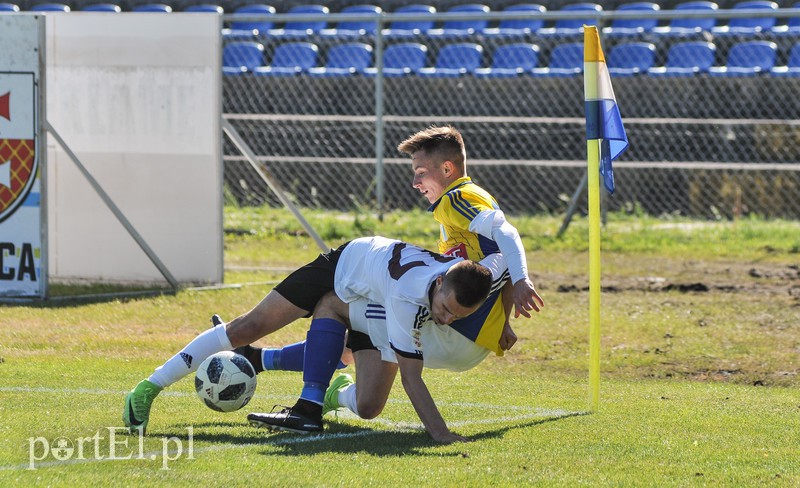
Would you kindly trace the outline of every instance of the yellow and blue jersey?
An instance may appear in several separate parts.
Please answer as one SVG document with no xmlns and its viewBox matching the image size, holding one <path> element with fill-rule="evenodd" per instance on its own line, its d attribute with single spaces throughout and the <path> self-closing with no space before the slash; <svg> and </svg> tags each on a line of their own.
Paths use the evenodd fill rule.
<svg viewBox="0 0 800 488">
<path fill-rule="evenodd" d="M 440 226 L 439 253 L 454 255 L 475 261 L 479 261 L 488 255 L 499 252 L 498 244 L 493 240 L 469 231 L 470 223 L 480 213 L 487 210 L 499 210 L 498 204 L 488 192 L 472 182 L 471 177 L 462 177 L 451 184 L 440 198 L 429 209 Z M 486 301 L 476 312 L 465 318 L 454 322 L 451 326 L 469 339 L 499 355 L 504 355 L 499 346 L 499 341 L 505 321 L 505 316 L 499 290 L 492 293 Z"/>
</svg>

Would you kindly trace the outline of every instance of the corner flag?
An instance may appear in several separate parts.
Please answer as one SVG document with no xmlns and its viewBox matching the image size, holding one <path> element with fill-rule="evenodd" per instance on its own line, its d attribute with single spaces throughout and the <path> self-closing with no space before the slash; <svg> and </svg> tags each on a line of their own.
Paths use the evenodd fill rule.
<svg viewBox="0 0 800 488">
<path fill-rule="evenodd" d="M 600 43 L 599 35 L 596 26 L 584 26 L 584 84 L 587 140 L 600 140 L 599 172 L 603 177 L 605 186 L 609 193 L 613 193 L 615 188 L 612 165 L 612 161 L 618 157 L 628 146 L 628 142 L 616 102 L 609 74 Z"/>
<path fill-rule="evenodd" d="M 612 161 L 627 148 L 628 142 L 617 106 L 605 60 L 600 43 L 597 27 L 584 25 L 584 81 L 587 141 L 589 233 L 589 384 L 589 406 L 591 411 L 597 411 L 599 404 L 600 353 L 600 293 L 601 289 L 600 274 L 600 176 L 602 176 L 605 186 L 610 194 L 615 190 Z"/>
</svg>

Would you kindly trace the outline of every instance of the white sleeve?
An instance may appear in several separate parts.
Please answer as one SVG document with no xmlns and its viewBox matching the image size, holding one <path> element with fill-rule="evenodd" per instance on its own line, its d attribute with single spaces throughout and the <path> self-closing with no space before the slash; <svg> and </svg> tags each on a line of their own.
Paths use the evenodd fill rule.
<svg viewBox="0 0 800 488">
<path fill-rule="evenodd" d="M 505 220 L 504 213 L 499 210 L 486 210 L 479 213 L 470 223 L 469 230 L 495 241 L 507 262 L 513 284 L 528 277 L 527 265 L 525 259 L 525 252 L 517 229 Z"/>
<path fill-rule="evenodd" d="M 491 271 L 493 280 L 494 281 L 501 279 L 508 279 L 506 260 L 502 253 L 494 253 L 487 256 L 480 261 L 480 264 L 486 267 Z"/>
</svg>

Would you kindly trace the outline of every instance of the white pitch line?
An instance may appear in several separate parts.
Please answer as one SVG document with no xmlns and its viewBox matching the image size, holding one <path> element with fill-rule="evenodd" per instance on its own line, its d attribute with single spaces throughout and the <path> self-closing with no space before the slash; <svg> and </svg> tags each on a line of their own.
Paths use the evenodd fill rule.
<svg viewBox="0 0 800 488">
<path fill-rule="evenodd" d="M 446 422 L 449 427 L 467 427 L 477 425 L 489 425 L 497 423 L 506 423 L 541 418 L 563 418 L 575 416 L 587 415 L 587 412 L 577 412 L 558 409 L 541 409 L 528 407 L 532 412 L 528 414 L 514 415 L 508 416 L 465 421 Z M 391 428 L 405 430 L 424 430 L 423 424 L 408 422 L 396 422 L 379 417 L 368 421 L 371 424 L 380 424 Z M 363 420 L 346 410 L 345 412 L 339 412 L 339 416 L 345 419 Z"/>
<path fill-rule="evenodd" d="M 226 443 L 192 449 L 192 454 L 247 448 L 251 447 L 275 445 L 275 446 L 300 444 L 309 442 L 356 438 L 380 434 L 390 433 L 390 431 L 367 429 L 349 433 L 338 433 L 302 436 L 283 438 L 261 442 L 237 443 L 238 444 Z M 539 418 L 563 418 L 587 414 L 583 412 L 574 412 L 563 410 L 557 410 L 539 409 L 539 412 L 526 415 L 448 423 L 448 425 L 460 427 L 500 423 L 515 422 Z M 35 469 L 61 466 L 116 461 L 156 460 L 166 455 L 170 457 L 182 454 L 184 449 L 172 450 L 165 452 L 160 450 L 143 453 L 141 457 L 131 459 L 111 458 L 97 459 L 91 458 L 41 462 L 35 464 Z M 368 421 L 393 428 L 393 432 L 423 430 L 423 426 L 419 424 L 387 421 L 379 418 Z M 7 466 L 0 466 L 0 471 L 30 470 L 30 463 Z M 353 414 L 352 418 L 357 418 Z"/>
<path fill-rule="evenodd" d="M 36 393 L 51 394 L 63 394 L 67 395 L 71 394 L 90 395 L 116 395 L 123 396 L 129 392 L 129 390 L 114 390 L 78 388 L 74 389 L 62 388 L 40 387 L 0 387 L 0 392 Z M 508 410 L 532 412 L 536 412 L 541 410 L 535 407 L 525 406 L 502 405 L 478 403 L 472 402 L 437 402 L 437 404 L 450 407 L 508 411 Z M 279 402 L 291 402 L 297 399 L 297 397 L 288 395 L 256 394 L 252 398 L 259 399 L 267 399 Z M 160 396 L 179 397 L 195 397 L 195 393 L 180 391 L 164 391 Z M 409 400 L 397 399 L 389 399 L 386 403 L 397 404 L 409 404 Z M 561 410 L 554 410 L 554 412 L 561 412 Z"/>
</svg>

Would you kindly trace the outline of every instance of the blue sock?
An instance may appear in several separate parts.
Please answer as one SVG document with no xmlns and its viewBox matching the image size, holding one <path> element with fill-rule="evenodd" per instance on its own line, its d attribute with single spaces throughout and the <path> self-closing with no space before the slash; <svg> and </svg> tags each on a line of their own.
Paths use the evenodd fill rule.
<svg viewBox="0 0 800 488">
<path fill-rule="evenodd" d="M 307 334 L 303 368 L 303 376 L 304 386 L 299 398 L 323 405 L 325 392 L 336 369 L 344 347 L 344 339 L 346 331 L 345 325 L 333 319 L 314 319 Z"/>
<path fill-rule="evenodd" d="M 262 354 L 262 360 L 265 370 L 303 371 L 303 359 L 305 348 L 305 341 L 285 346 L 280 349 L 263 349 Z"/>
<path fill-rule="evenodd" d="M 262 349 L 262 362 L 264 370 L 303 371 L 304 354 L 306 341 L 302 341 L 297 343 L 285 346 L 280 349 Z M 348 366 L 339 360 L 337 369 L 342 369 Z"/>
</svg>

